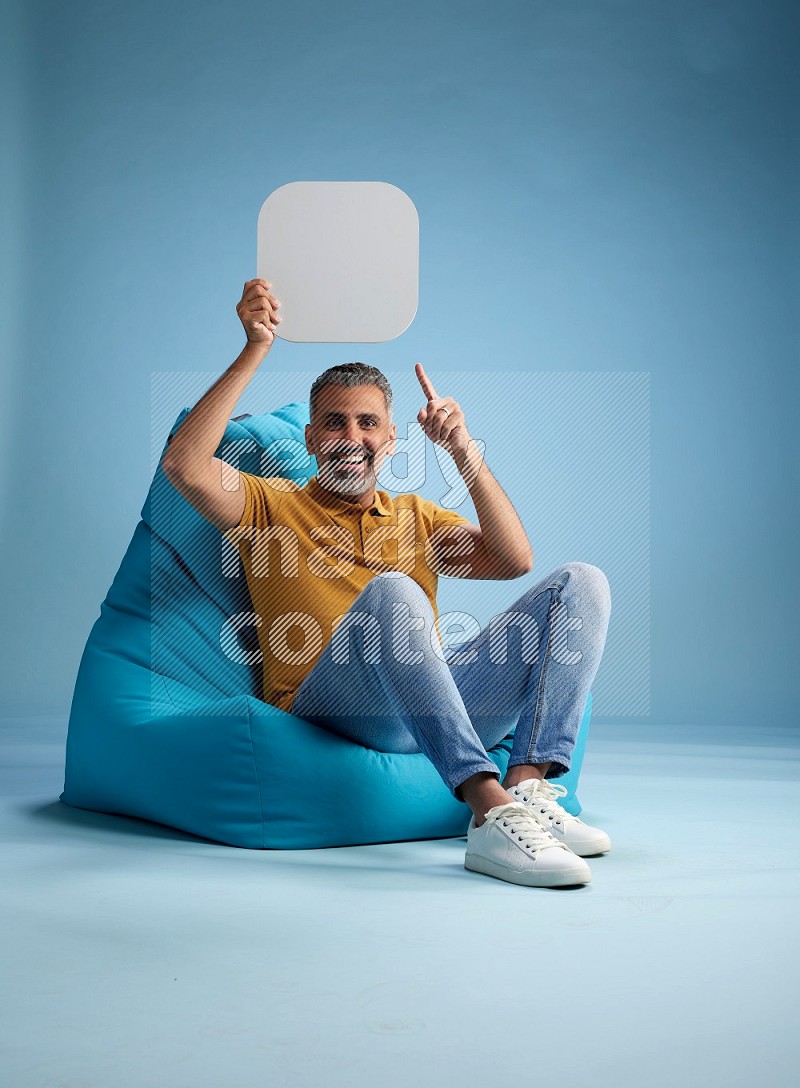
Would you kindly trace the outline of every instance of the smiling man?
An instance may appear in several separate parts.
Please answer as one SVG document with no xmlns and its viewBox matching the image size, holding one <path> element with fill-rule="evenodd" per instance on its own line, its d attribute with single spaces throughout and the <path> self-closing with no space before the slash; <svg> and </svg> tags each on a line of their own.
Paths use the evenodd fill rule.
<svg viewBox="0 0 800 1088">
<path fill-rule="evenodd" d="M 263 663 L 263 698 L 274 705 L 370 748 L 387 752 L 424 752 L 454 796 L 471 808 L 465 867 L 528 887 L 588 884 L 592 876 L 584 857 L 610 850 L 609 836 L 566 812 L 558 801 L 567 791 L 548 780 L 567 773 L 587 696 L 602 656 L 611 608 L 608 580 L 598 567 L 575 561 L 556 568 L 454 648 L 442 646 L 436 600 L 438 577 L 509 580 L 531 571 L 533 552 L 517 512 L 479 453 L 457 400 L 439 394 L 420 363 L 415 374 L 425 400 L 416 418 L 428 439 L 448 450 L 471 493 L 479 524 L 411 492 L 394 496 L 376 488 L 381 465 L 396 450 L 391 387 L 382 372 L 359 361 L 329 368 L 312 383 L 305 448 L 316 457 L 318 471 L 304 487 L 280 477 L 261 477 L 236 470 L 214 456 L 237 401 L 274 343 L 280 304 L 263 279 L 246 282 L 237 310 L 248 339 L 242 353 L 188 414 L 163 457 L 164 472 L 177 489 L 239 548 L 256 616 Z M 514 742 L 505 779 L 486 753 L 516 725 Z"/>
</svg>

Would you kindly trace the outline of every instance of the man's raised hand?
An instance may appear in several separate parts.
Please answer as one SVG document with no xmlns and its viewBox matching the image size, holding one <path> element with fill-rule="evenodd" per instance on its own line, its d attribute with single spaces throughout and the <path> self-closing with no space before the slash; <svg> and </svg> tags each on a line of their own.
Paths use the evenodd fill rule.
<svg viewBox="0 0 800 1088">
<path fill-rule="evenodd" d="M 245 282 L 241 301 L 236 306 L 237 313 L 246 333 L 248 341 L 265 345 L 269 351 L 274 341 L 277 324 L 283 319 L 275 312 L 281 304 L 270 292 L 271 283 L 260 278 Z"/>
<path fill-rule="evenodd" d="M 458 403 L 451 397 L 440 397 L 436 392 L 433 384 L 426 374 L 422 365 L 419 361 L 415 366 L 416 375 L 427 399 L 427 405 L 418 412 L 418 421 L 426 434 L 435 444 L 443 445 L 451 454 L 461 451 L 466 451 L 471 440 L 467 429 L 464 415 Z"/>
</svg>

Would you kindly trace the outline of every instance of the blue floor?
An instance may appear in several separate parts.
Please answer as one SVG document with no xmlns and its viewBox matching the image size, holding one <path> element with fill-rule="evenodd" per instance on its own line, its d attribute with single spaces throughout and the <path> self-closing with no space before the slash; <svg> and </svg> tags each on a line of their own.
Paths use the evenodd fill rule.
<svg viewBox="0 0 800 1088">
<path fill-rule="evenodd" d="M 610 832 L 612 852 L 588 860 L 594 879 L 586 887 L 546 890 L 513 886 L 463 869 L 465 838 L 297 852 L 250 851 L 215 844 L 144 822 L 70 809 L 57 800 L 63 784 L 64 722 L 1 722 L 3 1004 L 0 1016 L 5 1084 L 17 1088 L 337 1088 L 520 1085 L 557 1081 L 571 1088 L 792 1086 L 797 1083 L 799 745 L 792 730 L 758 726 L 758 736 L 689 729 L 592 726 L 578 794 L 584 820 Z M 297 784 L 297 805 L 313 804 L 313 779 Z"/>
</svg>

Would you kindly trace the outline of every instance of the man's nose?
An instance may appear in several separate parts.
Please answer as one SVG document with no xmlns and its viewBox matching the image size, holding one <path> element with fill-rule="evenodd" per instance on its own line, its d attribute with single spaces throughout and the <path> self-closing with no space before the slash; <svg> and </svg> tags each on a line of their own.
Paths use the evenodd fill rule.
<svg viewBox="0 0 800 1088">
<path fill-rule="evenodd" d="M 347 426 L 344 437 L 347 449 L 358 447 L 361 448 L 363 444 L 362 436 L 359 430 L 358 424 L 355 422 Z"/>
</svg>

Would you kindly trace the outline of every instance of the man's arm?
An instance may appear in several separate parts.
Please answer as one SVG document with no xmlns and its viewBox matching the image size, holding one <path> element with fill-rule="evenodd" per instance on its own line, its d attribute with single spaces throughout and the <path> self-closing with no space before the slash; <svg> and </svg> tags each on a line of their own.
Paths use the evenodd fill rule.
<svg viewBox="0 0 800 1088">
<path fill-rule="evenodd" d="M 471 524 L 454 526 L 441 535 L 440 546 L 446 554 L 448 546 L 454 548 L 452 556 L 440 559 L 438 570 L 440 574 L 476 579 L 513 579 L 529 572 L 534 565 L 534 556 L 527 535 L 514 507 L 498 482 L 491 473 L 474 441 L 467 450 L 453 452 L 454 461 L 470 490 L 480 525 Z M 460 551 L 459 543 L 466 539 L 471 540 L 472 550 Z"/>
<path fill-rule="evenodd" d="M 476 444 L 470 437 L 460 405 L 451 397 L 440 397 L 420 363 L 416 363 L 416 374 L 427 400 L 427 405 L 419 411 L 417 419 L 424 431 L 434 443 L 444 446 L 453 458 L 470 491 L 479 520 L 479 525 L 458 525 L 442 534 L 440 545 L 463 541 L 465 531 L 471 537 L 473 548 L 459 556 L 457 551 L 449 558 L 442 557 L 438 572 L 459 577 L 491 579 L 509 579 L 519 577 L 533 568 L 534 556 L 524 528 L 512 504 L 489 470 Z"/>
<path fill-rule="evenodd" d="M 223 531 L 239 524 L 244 510 L 245 496 L 239 480 L 239 471 L 214 456 L 231 415 L 245 388 L 274 343 L 274 333 L 281 318 L 274 313 L 281 303 L 268 291 L 271 285 L 261 278 L 245 283 L 242 299 L 236 308 L 247 335 L 247 344 L 225 373 L 211 386 L 194 407 L 173 437 L 163 457 L 162 466 L 169 481 L 205 518 Z"/>
</svg>

